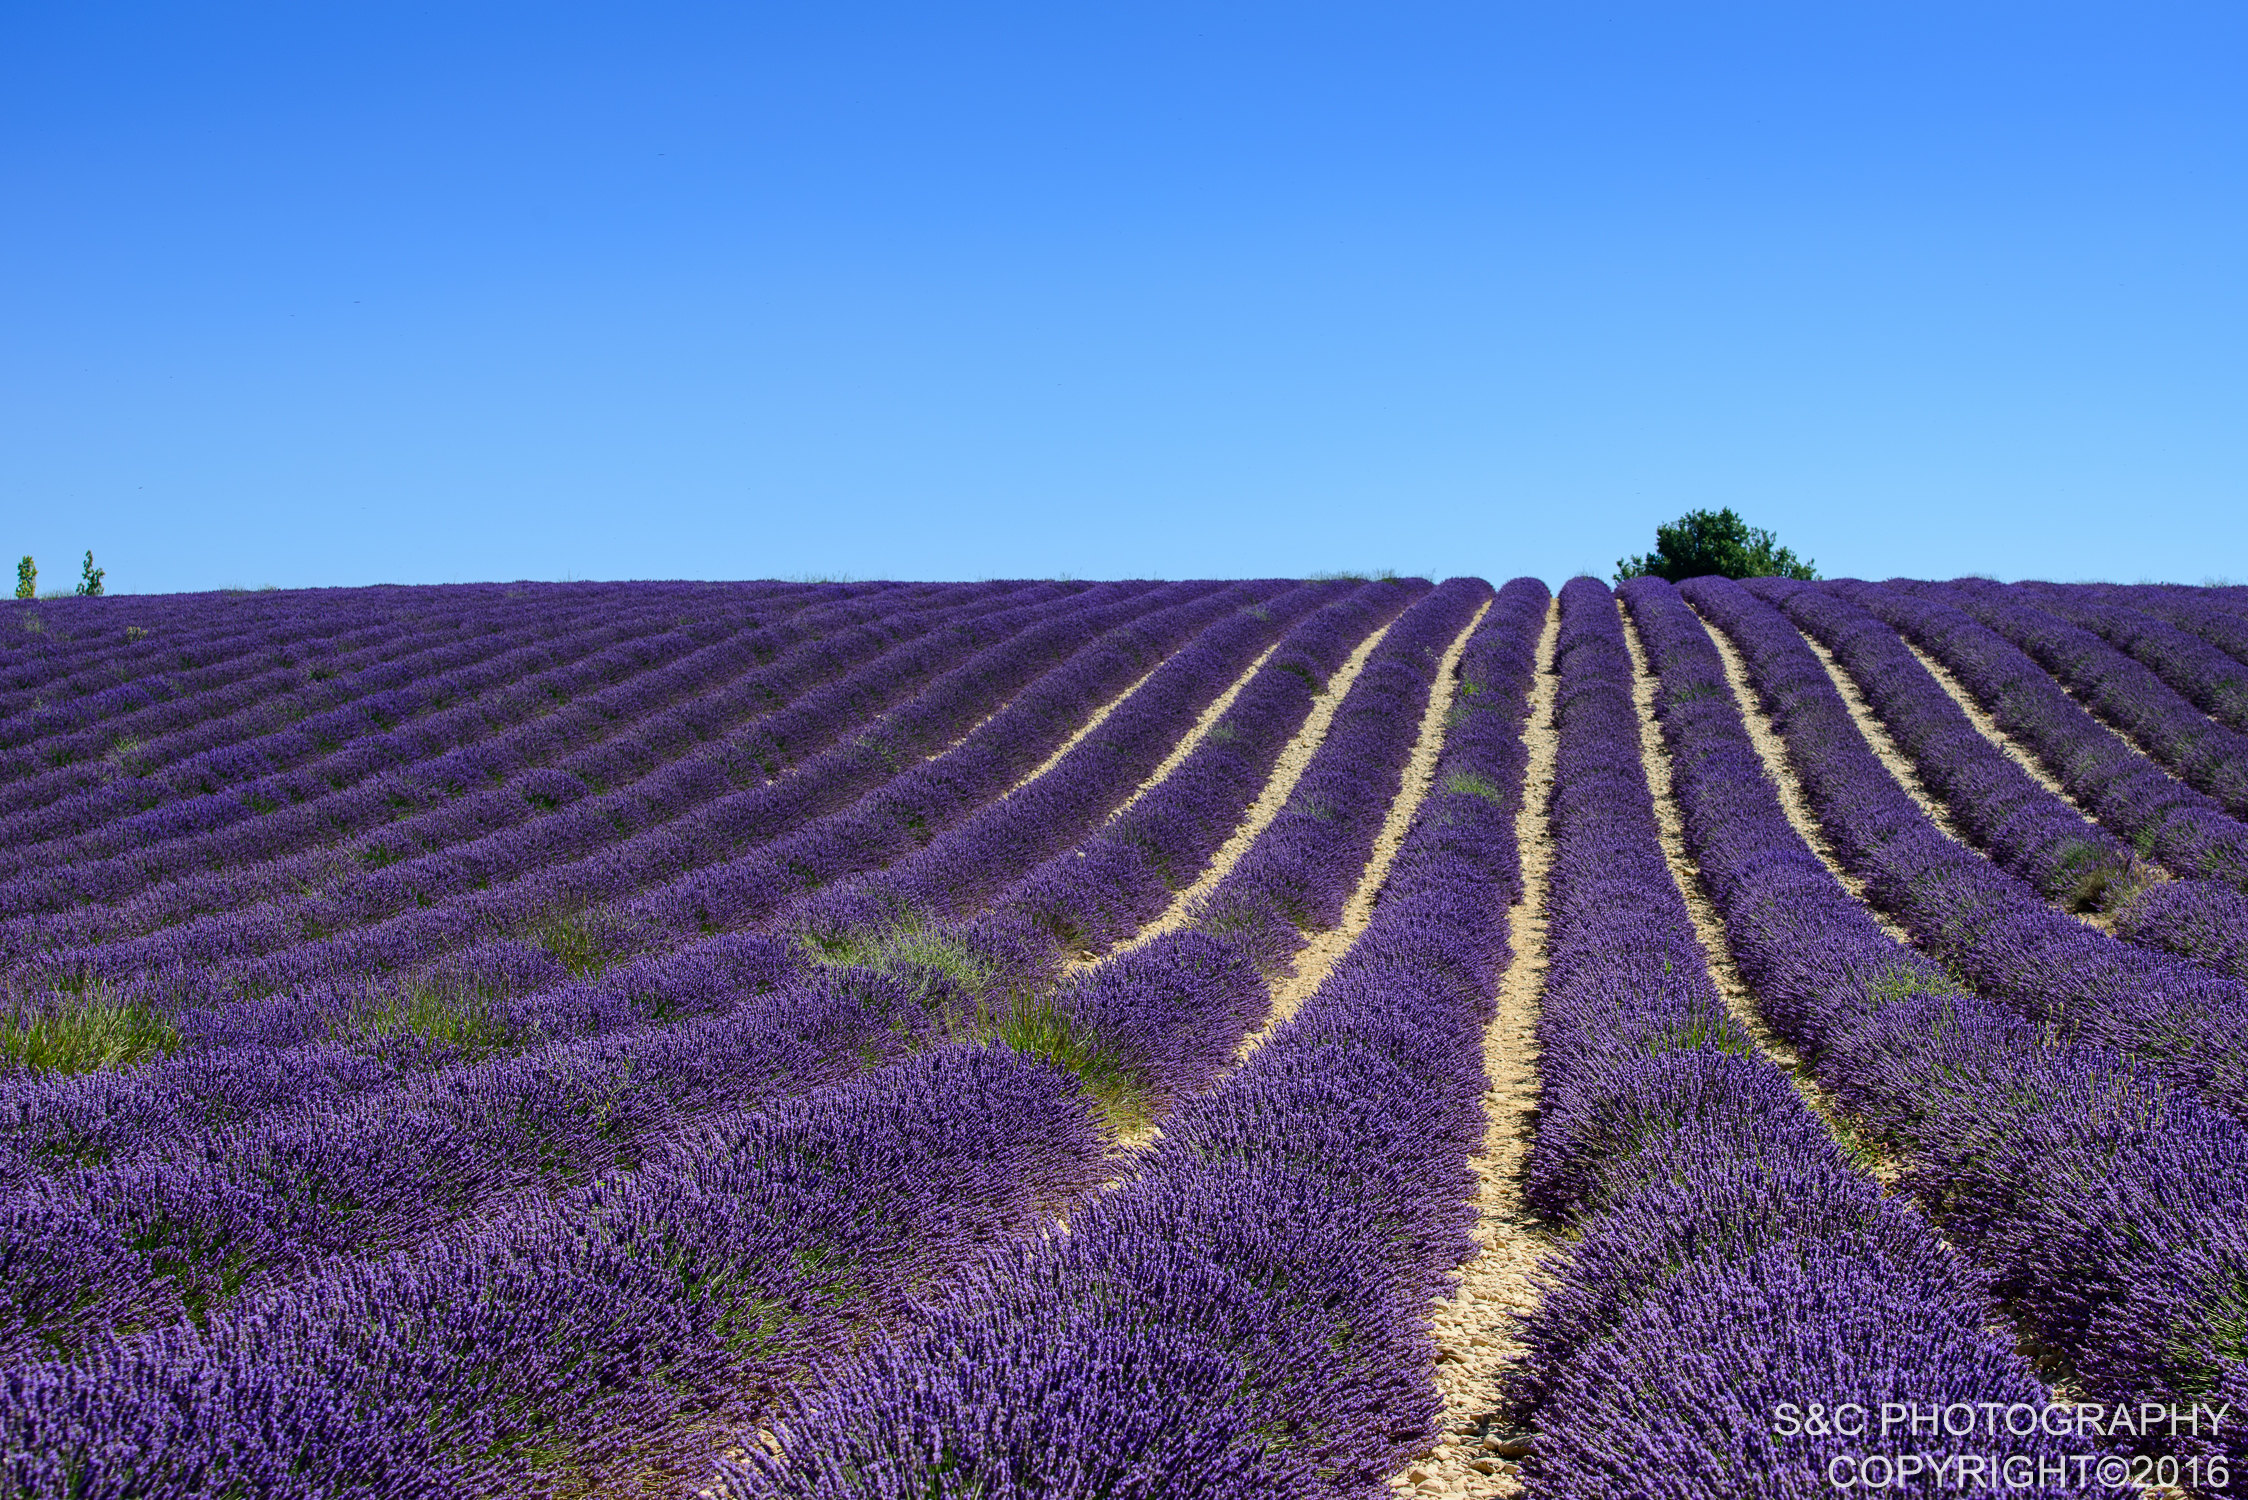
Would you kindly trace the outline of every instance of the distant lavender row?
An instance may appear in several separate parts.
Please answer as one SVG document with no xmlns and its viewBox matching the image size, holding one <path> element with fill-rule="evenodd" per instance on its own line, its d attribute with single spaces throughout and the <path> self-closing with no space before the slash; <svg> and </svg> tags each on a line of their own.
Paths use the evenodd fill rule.
<svg viewBox="0 0 2248 1500">
<path fill-rule="evenodd" d="M 1111 1170 L 1090 1110 L 1067 1073 L 1009 1050 L 950 1046 L 758 1113 L 730 1116 L 674 1141 L 661 1161 L 603 1177 L 468 1236 L 387 1260 L 339 1262 L 307 1282 L 217 1316 L 205 1332 L 182 1324 L 121 1341 L 76 1363 L 11 1364 L 0 1378 L 0 1461 L 18 1492 L 124 1493 L 160 1500 L 233 1492 L 283 1497 L 503 1495 L 564 1480 L 586 1487 L 674 1475 L 715 1420 L 751 1417 L 807 1363 L 848 1344 L 860 1328 L 896 1315 L 917 1287 L 1067 1203 Z M 847 993 L 826 998 L 844 1033 L 867 1026 Z M 821 1010 L 817 993 L 795 1003 L 809 1021 Z"/>
<path fill-rule="evenodd" d="M 131 659 L 147 650 L 124 645 L 104 654 L 102 669 L 88 678 L 108 678 L 106 684 L 70 702 L 67 711 L 43 710 L 0 724 L 0 741 L 15 741 L 2 753 L 6 775 L 0 775 L 0 813 L 15 813 L 100 784 L 116 776 L 116 766 L 104 758 L 126 735 L 124 726 L 102 728 L 106 719 L 166 705 L 175 713 L 196 706 L 214 692 L 238 703 L 243 677 L 278 679 L 285 689 L 325 703 L 340 702 L 358 676 L 371 673 L 375 682 L 397 674 L 384 670 L 401 659 L 433 652 L 442 657 L 487 646 L 503 652 L 534 638 L 539 621 L 526 610 L 494 618 L 385 618 L 361 623 L 347 616 L 328 615 L 311 638 L 293 630 L 262 633 L 236 643 L 240 649 L 227 669 L 137 675 Z M 137 735 L 133 755 L 155 748 L 154 766 L 164 765 L 166 735 L 159 734 L 154 745 Z M 184 741 L 197 731 L 185 727 L 175 732 Z M 46 719 L 43 734 L 30 721 Z"/>
<path fill-rule="evenodd" d="M 1760 757 L 1749 742 L 1721 662 L 1705 631 L 1669 584 L 1642 578 L 1621 590 L 1659 676 L 1657 703 L 1673 762 L 1688 848 L 1726 925 L 1729 947 L 1773 1026 L 1805 1052 L 1859 1129 L 1907 1153 L 1906 1187 L 2049 1346 L 2072 1362 L 2080 1390 L 2100 1402 L 2248 1400 L 2248 1361 L 2217 1334 L 2248 1271 L 2248 1132 L 2099 1044 L 2054 1042 L 2042 1029 L 1963 990 L 1939 965 L 1888 939 L 1791 827 Z M 2248 1449 L 2234 1426 L 2217 1446 L 2236 1460 Z M 2176 1452 L 2208 1451 L 2207 1437 L 2177 1441 Z"/>
<path fill-rule="evenodd" d="M 237 612 L 225 619 L 173 617 L 154 631 L 145 619 L 129 621 L 116 612 L 78 632 L 46 628 L 47 612 L 14 608 L 3 617 L 8 628 L 0 629 L 0 738 L 12 748 L 43 732 L 61 733 L 97 720 L 109 703 L 138 707 L 152 700 L 129 693 L 103 698 L 146 677 L 163 698 L 192 689 L 196 674 L 270 647 L 277 632 L 270 619 L 246 620 Z M 315 659 L 335 651 L 337 638 L 395 616 L 396 611 L 362 615 L 342 607 L 324 611 L 312 630 L 285 638 L 288 645 Z M 439 606 L 414 612 L 443 631 L 446 620 L 461 621 L 464 616 Z M 49 715 L 35 726 L 32 716 Z M 128 624 L 140 634 L 127 637 Z M 41 628 L 30 628 L 36 613 Z"/>
<path fill-rule="evenodd" d="M 2128 940 L 2196 960 L 2235 978 L 2248 980 L 2248 896 L 2229 884 L 2205 880 L 2144 882 L 2144 871 L 2113 836 L 2046 789 L 1981 734 L 1893 630 L 1838 593 L 1782 580 L 1751 580 L 1742 586 L 1784 610 L 1793 622 L 1832 650 L 1912 760 L 1922 783 L 1941 797 L 1960 824 L 2003 868 L 2071 909 L 2098 908 L 2115 914 L 2117 932 Z"/>
<path fill-rule="evenodd" d="M 404 914 L 305 943 L 302 932 L 256 911 L 217 921 L 199 921 L 140 940 L 63 956 L 84 961 L 94 974 L 172 979 L 181 993 L 224 999 L 235 988 L 254 993 L 419 963 L 483 937 L 504 935 L 545 913 L 616 901 L 684 869 L 723 858 L 735 847 L 850 801 L 895 775 L 902 757 L 928 754 L 1070 655 L 1086 639 L 1165 602 L 1165 590 L 1104 586 L 1071 600 L 1032 609 L 1032 619 L 993 622 L 1029 626 L 945 672 L 907 704 L 776 782 L 735 792 L 713 766 L 716 797 L 691 799 L 692 812 L 640 801 L 628 826 L 555 825 L 563 847 L 538 841 L 503 845 L 499 868 L 487 872 L 458 850 L 378 870 L 377 899 Z M 858 704 L 835 701 L 818 728 L 831 739 L 864 722 Z M 941 666 L 951 641 L 934 640 L 926 657 L 900 666 Z M 1171 598 L 1206 594 L 1210 584 L 1172 586 Z"/>
<path fill-rule="evenodd" d="M 1823 668 L 1785 617 L 1730 580 L 1704 577 L 1683 584 L 1682 593 L 1734 641 L 1839 859 L 1866 879 L 1870 898 L 1904 924 L 1919 945 L 1954 966 L 1969 983 L 2070 1036 L 2096 1040 L 2133 1056 L 2237 1118 L 2248 1118 L 2248 986 L 2115 938 L 2046 904 L 2033 889 L 1941 831 L 1874 755 Z"/>
<path fill-rule="evenodd" d="M 882 591 L 894 585 L 783 585 L 752 583 L 685 586 L 660 584 L 391 587 L 276 592 L 265 596 L 126 596 L 8 606 L 0 636 L 0 719 L 12 744 L 37 734 L 65 733 L 96 721 L 112 708 L 128 712 L 152 700 L 114 690 L 140 684 L 164 699 L 203 689 L 255 668 L 262 655 L 279 647 L 318 665 L 340 654 L 348 637 L 397 625 L 441 633 L 523 613 L 532 615 L 653 608 L 690 613 L 714 606 L 768 600 L 785 609 L 798 599 L 818 604 Z"/>
<path fill-rule="evenodd" d="M 1720 1000 L 1660 845 L 1632 696 L 1633 672 L 1609 590 L 1581 577 L 1563 589 L 1547 969 L 1539 1029 L 1544 1088 L 1527 1184 L 1532 1203 L 1570 1229 L 1522 1335 L 1529 1355 L 1510 1392 L 1537 1429 L 1523 1475 L 1535 1494 L 1555 1497 L 1809 1495 L 1827 1493 L 1832 1440 L 1775 1429 L 1781 1403 L 2040 1401 L 2044 1392 L 2021 1356 L 1988 1330 L 1996 1315 L 1982 1283 L 1919 1215 L 1853 1166 L 1778 1068 L 1760 1054 Z M 2048 1438 L 2025 1446 L 2035 1457 L 2057 1456 L 2064 1445 Z"/>
<path fill-rule="evenodd" d="M 724 643 L 556 708 L 483 739 L 517 715 L 478 703 L 414 733 L 385 735 L 382 751 L 399 757 L 388 769 L 363 761 L 356 770 L 382 771 L 379 783 L 320 794 L 317 782 L 289 788 L 309 798 L 245 826 L 238 820 L 170 847 L 130 855 L 11 884 L 56 898 L 98 893 L 102 906 L 73 913 L 72 923 L 25 924 L 26 939 L 0 938 L 9 945 L 101 942 L 316 886 L 330 902 L 370 865 L 382 866 L 529 820 L 589 795 L 596 786 L 614 792 L 697 751 L 723 757 L 736 778 L 775 770 L 805 748 L 788 738 L 797 725 L 780 714 L 818 712 L 805 696 L 886 649 L 1010 603 L 978 592 L 965 602 L 937 599 L 933 610 L 897 610 L 865 624 L 839 612 L 823 611 L 807 625 Z M 150 876 L 183 866 L 198 871 L 151 887 Z M 540 697 L 559 685 L 527 683 L 510 696 Z M 358 848 L 337 848 L 332 841 L 371 834 Z M 723 750 L 702 750 L 713 739 L 725 740 Z M 762 720 L 762 734 L 742 732 Z"/>
<path fill-rule="evenodd" d="M 2235 818 L 2248 817 L 2248 737 L 2222 727 L 2164 683 L 2157 674 L 2093 634 L 2009 594 L 2003 586 L 1964 579 L 1947 585 L 1891 580 L 1891 587 L 1955 606 L 1984 623 L 2041 663 L 2081 700 L 2190 785 L 2209 796 Z"/>
<path fill-rule="evenodd" d="M 245 673 L 221 685 L 160 698 L 155 683 L 135 683 L 129 690 L 150 701 L 139 708 L 63 735 L 41 738 L 6 754 L 5 822 L 13 837 L 49 837 L 80 830 L 145 780 L 153 791 L 174 784 L 193 790 L 213 760 L 226 767 L 224 752 L 261 733 L 290 730 L 289 708 L 300 702 L 316 711 L 344 708 L 360 691 L 395 692 L 410 683 L 426 640 L 408 619 L 388 624 L 354 650 L 300 665 L 287 644 L 244 656 Z M 645 605 L 622 613 L 615 639 L 672 634 L 678 624 L 676 613 Z M 117 777 L 130 761 L 130 779 L 120 786 Z"/>
<path fill-rule="evenodd" d="M 1506 949 L 1505 902 L 1519 891 L 1509 800 L 1479 789 L 1519 785 L 1521 708 L 1545 590 L 1529 580 L 1510 586 L 1471 644 L 1465 667 L 1495 701 L 1467 707 L 1439 765 L 1439 780 L 1399 852 L 1370 926 L 1309 1002 L 1213 1094 L 1184 1106 L 1120 1186 L 1071 1216 L 1070 1231 L 976 1265 L 832 1383 L 810 1389 L 771 1425 L 777 1448 L 724 1467 L 724 1488 L 734 1495 L 1151 1497 L 1369 1493 L 1430 1435 L 1435 1407 L 1424 1309 L 1466 1249 L 1466 1159 L 1482 1142 L 1480 1035 Z"/>
<path fill-rule="evenodd" d="M 852 623 L 906 613 L 918 600 L 894 598 L 821 606 L 768 625 L 712 618 L 687 623 L 650 609 L 635 631 L 622 630 L 615 611 L 583 628 L 570 618 L 552 621 L 544 639 L 468 670 L 440 672 L 398 683 L 328 714 L 299 720 L 199 759 L 199 764 L 157 777 L 114 782 L 88 797 L 126 798 L 134 805 L 117 824 L 44 846 L 47 856 L 27 864 L 120 855 L 170 868 L 197 867 L 160 843 L 189 836 L 200 826 L 239 821 L 251 813 L 287 810 L 290 823 L 304 820 L 303 807 L 383 773 L 419 768 L 390 787 L 422 805 L 434 791 L 457 792 L 474 781 L 474 757 L 446 756 L 482 741 L 555 730 L 526 722 L 554 716 L 567 723 L 597 715 L 640 672 L 675 682 L 698 674 L 694 662 L 724 660 L 712 652 L 770 652 Z M 190 808 L 156 811 L 161 803 L 190 800 Z"/>
<path fill-rule="evenodd" d="M 2227 605 L 2220 590 L 2169 585 L 2136 585 L 2119 587 L 2101 586 L 2096 590 L 2099 597 L 2111 599 L 2200 636 L 2220 648 L 2238 662 L 2248 663 L 2248 611 Z"/>
<path fill-rule="evenodd" d="M 1159 667 L 1044 775 L 992 802 L 879 872 L 848 878 L 784 906 L 778 923 L 834 950 L 890 929 L 962 920 L 982 911 L 996 893 L 1045 859 L 1060 856 L 1088 835 L 1156 769 L 1205 708 L 1230 686 L 1287 627 L 1352 589 L 1328 584 L 1297 588 L 1217 623 Z"/>
<path fill-rule="evenodd" d="M 71 839 L 112 819 L 131 819 L 143 828 L 161 825 L 147 814 L 168 803 L 212 795 L 230 786 L 314 764 L 359 738 L 375 735 L 441 707 L 447 699 L 489 691 L 525 675 L 592 656 L 612 668 L 648 661 L 650 650 L 679 649 L 683 638 L 675 612 L 649 607 L 624 613 L 587 611 L 541 617 L 451 643 L 416 632 L 405 634 L 399 649 L 367 662 L 347 658 L 292 665 L 235 687 L 240 709 L 171 734 L 128 738 L 115 729 L 101 731 L 101 760 L 92 766 L 75 763 L 7 786 L 8 815 L 0 819 L 19 868 L 27 863 L 13 847 L 37 839 L 49 858 L 74 857 Z M 718 620 L 696 625 L 706 641 L 727 628 Z"/>
<path fill-rule="evenodd" d="M 2067 790 L 2102 823 L 2178 874 L 2248 886 L 2248 826 L 2227 815 L 2214 801 L 2167 774 L 2079 706 L 2052 676 L 2013 644 L 1953 606 L 1901 590 L 1848 581 L 1823 585 L 1883 620 L 1945 665 L 2005 733 L 2020 740 Z"/>
<path fill-rule="evenodd" d="M 2195 633 L 2131 606 L 2103 587 L 2021 584 L 2007 590 L 2010 595 L 2040 607 L 2075 626 L 2093 632 L 2152 671 L 2163 683 L 2235 733 L 2248 731 L 2248 665 Z"/>
<path fill-rule="evenodd" d="M 427 611 L 355 610 L 314 610 L 257 628 L 201 639 L 150 641 L 136 646 L 113 634 L 88 651 L 102 658 L 101 668 L 81 674 L 75 685 L 88 689 L 59 702 L 43 703 L 44 690 L 34 690 L 41 705 L 11 714 L 0 728 L 0 767 L 9 783 L 57 765 L 55 756 L 24 754 L 43 740 L 64 739 L 55 749 L 69 749 L 67 738 L 109 721 L 162 705 L 195 703 L 212 694 L 223 694 L 246 678 L 273 669 L 276 652 L 301 653 L 320 660 L 345 659 L 388 643 L 411 642 L 423 626 L 445 627 Z M 121 679 L 112 661 L 129 673 L 136 661 L 153 663 L 168 657 L 178 664 L 172 669 Z M 48 689 L 63 690 L 67 684 L 51 683 Z"/>
<path fill-rule="evenodd" d="M 1306 722 L 1317 697 L 1368 634 L 1386 624 L 1416 596 L 1405 584 L 1387 584 L 1360 590 L 1330 605 L 1290 633 L 1248 683 L 1220 721 L 1167 778 L 1079 847 L 1039 864 L 997 897 L 982 927 L 1024 928 L 1044 939 L 1040 955 L 1096 957 L 1162 914 L 1182 891 L 1192 886 L 1264 788 L 1283 750 Z"/>
</svg>

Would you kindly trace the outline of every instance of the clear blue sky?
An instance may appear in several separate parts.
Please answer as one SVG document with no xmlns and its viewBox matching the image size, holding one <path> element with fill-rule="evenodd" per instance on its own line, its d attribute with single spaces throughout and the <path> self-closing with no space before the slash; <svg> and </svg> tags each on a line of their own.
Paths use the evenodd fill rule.
<svg viewBox="0 0 2248 1500">
<path fill-rule="evenodd" d="M 1352 568 L 1559 578 L 1645 548 L 1658 519 L 1729 503 L 1835 573 L 2187 579 L 2248 569 L 2248 5 L 1865 3 L 1595 5 L 787 5 L 15 4 L 0 6 L 0 554 L 36 553 L 45 585 L 68 584 L 90 546 L 119 590 L 555 577 L 1242 575 Z"/>
</svg>

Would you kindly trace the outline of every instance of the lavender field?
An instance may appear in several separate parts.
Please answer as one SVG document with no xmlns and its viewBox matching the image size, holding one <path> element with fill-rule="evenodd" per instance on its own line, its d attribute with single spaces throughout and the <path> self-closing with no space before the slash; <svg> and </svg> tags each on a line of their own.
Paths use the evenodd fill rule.
<svg viewBox="0 0 2248 1500">
<path fill-rule="evenodd" d="M 1891 1493 L 2226 1494 L 2248 1469 L 2248 588 L 1766 580 L 1487 582 L 1382 578 L 1172 582 L 522 584 L 21 600 L 0 617 L 0 1467 L 18 1497 L 1251 1497 L 1520 1494 L 1570 1500 Z"/>
</svg>

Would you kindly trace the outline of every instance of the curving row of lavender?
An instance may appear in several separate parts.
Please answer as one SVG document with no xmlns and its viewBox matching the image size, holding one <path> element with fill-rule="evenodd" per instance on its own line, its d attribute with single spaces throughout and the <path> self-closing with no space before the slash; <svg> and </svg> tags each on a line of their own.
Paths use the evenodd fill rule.
<svg viewBox="0 0 2248 1500">
<path fill-rule="evenodd" d="M 2021 1356 L 1990 1332 L 1995 1313 L 1982 1283 L 1912 1207 L 1883 1194 L 1725 1008 L 1660 845 L 1632 696 L 1633 672 L 1612 595 L 1585 577 L 1564 587 L 1557 657 L 1558 750 L 1550 810 L 1549 956 L 1539 1029 L 1543 1095 L 1525 1189 L 1532 1207 L 1570 1232 L 1523 1337 L 1529 1351 L 1509 1397 L 1536 1431 L 1524 1474 L 1533 1494 L 1565 1497 L 1810 1496 L 1829 1493 L 1833 1438 L 1777 1429 L 1782 1404 L 2039 1402 L 2045 1394 Z M 2063 1446 L 2048 1437 L 2023 1445 L 2029 1458 L 2058 1456 Z"/>
<path fill-rule="evenodd" d="M 1909 591 L 1953 605 L 1976 618 L 2034 658 L 2075 695 L 2152 756 L 2237 818 L 2248 816 L 2248 738 L 2214 721 L 2144 664 L 2104 640 L 1999 585 L 1972 579 L 1945 584 L 1901 584 Z M 2172 644 L 2182 653 L 2193 638 L 2175 632 Z M 2163 629 L 2158 622 L 2148 621 L 2141 638 Z"/>
<path fill-rule="evenodd" d="M 518 681 L 355 746 L 284 781 L 255 782 L 219 805 L 218 827 L 112 858 L 86 857 L 42 877 L 22 876 L 5 890 L 9 910 L 72 910 L 69 922 L 8 922 L 0 941 L 17 953 L 109 939 L 313 887 L 333 901 L 352 877 L 477 834 L 519 824 L 593 793 L 621 788 L 713 740 L 725 741 L 730 761 L 771 772 L 789 761 L 789 721 L 774 716 L 848 669 L 947 622 L 969 620 L 1001 602 L 977 590 L 965 601 L 930 600 L 937 613 L 860 603 L 820 610 L 780 627 L 735 632 L 701 651 L 604 687 L 600 663 L 576 664 Z M 457 696 L 461 690 L 442 681 L 426 691 L 427 702 Z"/>
<path fill-rule="evenodd" d="M 2105 1402 L 2235 1403 L 2248 1398 L 2248 1358 L 2226 1331 L 2248 1271 L 2248 1131 L 2103 1045 L 2055 1039 L 2045 1028 L 1964 988 L 1939 964 L 1889 938 L 1793 829 L 1744 727 L 1721 661 L 1701 623 L 1668 583 L 1635 579 L 1621 593 L 1649 653 L 1689 851 L 1725 925 L 1728 945 L 1771 1025 L 1804 1052 L 1857 1129 L 1903 1154 L 1905 1187 L 2090 1399 Z M 2171 1453 L 2215 1453 L 2237 1462 L 2248 1450 L 2238 1427 L 2162 1440 Z"/>
<path fill-rule="evenodd" d="M 1690 579 L 1681 589 L 1738 646 L 1755 689 L 1770 713 L 1822 827 L 1842 862 L 1865 879 L 1868 897 L 1906 927 L 1916 942 L 1975 987 L 2071 1037 L 2096 1040 L 2135 1058 L 2235 1117 L 2248 1120 L 2248 985 L 2122 941 L 2050 906 L 2032 888 L 1940 830 L 1873 753 L 1831 680 L 1796 630 L 1773 608 L 1728 579 Z"/>
<path fill-rule="evenodd" d="M 1942 799 L 1957 822 L 2000 866 L 2069 908 L 2108 913 L 2118 934 L 2142 945 L 2193 958 L 2236 979 L 2248 980 L 2248 894 L 2225 882 L 2198 878 L 2160 879 L 2114 834 L 2047 790 L 1982 734 L 1896 634 L 1866 610 L 1829 590 L 1780 580 L 1754 580 L 1743 587 L 1780 607 L 1798 627 L 1832 651 L 1909 757 L 1923 786 Z M 2095 744 L 2112 737 L 2072 705 L 2053 720 Z M 2141 762 L 2141 775 L 2159 795 L 2166 777 Z M 2150 835 L 2154 828 L 2142 818 L 2118 832 Z M 2248 847 L 2248 828 L 2235 825 L 2242 847 Z M 2205 822 L 2230 823 L 2211 809 Z"/>
</svg>

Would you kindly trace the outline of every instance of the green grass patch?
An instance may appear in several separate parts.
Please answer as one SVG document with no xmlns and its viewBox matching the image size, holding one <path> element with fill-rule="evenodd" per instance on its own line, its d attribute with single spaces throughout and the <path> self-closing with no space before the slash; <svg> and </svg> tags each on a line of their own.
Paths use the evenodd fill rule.
<svg viewBox="0 0 2248 1500">
<path fill-rule="evenodd" d="M 1454 772 L 1446 778 L 1442 789 L 1448 793 L 1477 797 L 1502 807 L 1507 800 L 1504 791 L 1498 785 L 1479 775 L 1471 772 Z"/>
<path fill-rule="evenodd" d="M 1099 1035 L 1045 999 L 1019 1005 L 997 1016 L 991 1027 L 991 1039 L 1020 1053 L 1040 1057 L 1073 1074 L 1113 1135 L 1122 1135 L 1143 1129 L 1152 1123 L 1152 1110 L 1141 1076 L 1106 1045 Z"/>
<path fill-rule="evenodd" d="M 800 940 L 808 957 L 816 964 L 831 967 L 856 966 L 906 983 L 924 1001 L 937 987 L 929 981 L 938 978 L 958 988 L 980 1012 L 999 998 L 991 994 L 998 973 L 992 961 L 949 933 L 908 919 L 893 927 L 879 930 L 856 929 L 804 935 Z"/>
<path fill-rule="evenodd" d="M 180 1032 L 168 1017 L 139 1004 L 115 1001 L 99 988 L 79 994 L 59 993 L 47 1004 L 17 1009 L 6 1029 L 0 1031 L 0 1065 L 40 1072 L 77 1073 L 119 1067 L 172 1054 L 181 1044 Z"/>
<path fill-rule="evenodd" d="M 582 978 L 596 977 L 610 966 L 615 956 L 614 933 L 609 922 L 597 911 L 587 910 L 574 913 L 553 915 L 537 921 L 523 935 L 526 940 L 544 948 L 575 975 Z"/>
<path fill-rule="evenodd" d="M 415 982 L 356 1011 L 336 1028 L 341 1035 L 382 1039 L 408 1034 L 473 1053 L 485 1053 L 513 1045 L 518 1039 L 515 1029 L 497 1014 L 492 996 L 473 988 L 446 988 Z"/>
</svg>

